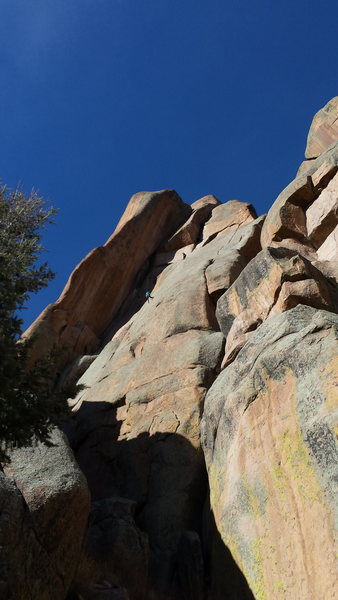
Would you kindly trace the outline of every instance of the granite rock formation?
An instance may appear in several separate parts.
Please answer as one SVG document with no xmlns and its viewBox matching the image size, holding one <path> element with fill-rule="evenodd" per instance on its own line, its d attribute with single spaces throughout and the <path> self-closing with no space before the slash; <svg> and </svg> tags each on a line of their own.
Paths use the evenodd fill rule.
<svg viewBox="0 0 338 600">
<path fill-rule="evenodd" d="M 142 265 L 153 253 L 161 241 L 175 231 L 178 226 L 183 223 L 193 210 L 183 202 L 174 190 L 166 190 L 157 192 L 139 193 L 132 197 L 114 232 L 104 245 L 93 250 L 84 258 L 72 273 L 64 290 L 55 304 L 48 306 L 38 319 L 26 333 L 27 336 L 36 335 L 39 339 L 33 358 L 37 358 L 53 347 L 62 347 L 63 351 L 62 362 L 68 362 L 73 358 L 82 354 L 91 353 L 97 348 L 101 337 L 130 291 L 136 275 Z"/>
<path fill-rule="evenodd" d="M 320 110 L 317 113 L 314 117 L 309 131 L 305 153 L 305 157 L 308 159 L 316 158 L 334 142 L 338 139 L 338 97 L 334 97 Z"/>
<path fill-rule="evenodd" d="M 268 319 L 255 331 L 231 364 L 223 370 L 207 394 L 203 419 L 203 440 L 211 491 L 211 505 L 222 537 L 249 582 L 255 598 L 335 598 L 337 580 L 334 546 L 335 480 L 337 472 L 337 450 L 335 446 L 333 402 L 337 397 L 338 374 L 337 369 L 338 316 L 326 311 L 318 311 L 311 307 L 300 305 L 284 313 Z"/>
<path fill-rule="evenodd" d="M 70 447 L 59 433 L 54 448 L 17 450 L 0 480 L 0 545 L 10 569 L 0 574 L 3 598 L 46 600 L 225 600 L 334 600 L 336 592 L 334 556 L 335 485 L 337 464 L 334 417 L 338 396 L 338 150 L 337 97 L 316 115 L 309 134 L 306 158 L 293 182 L 279 195 L 266 216 L 258 217 L 252 205 L 235 200 L 222 203 L 210 194 L 188 207 L 173 190 L 133 195 L 118 226 L 105 245 L 92 251 L 73 272 L 61 297 L 44 311 L 25 335 L 34 335 L 32 362 L 53 346 L 60 357 L 58 385 L 67 380 L 78 381 L 83 387 L 75 399 L 69 401 L 74 419 L 64 427 Z M 26 566 L 15 579 L 17 565 Z"/>
<path fill-rule="evenodd" d="M 55 430 L 51 436 L 52 447 L 40 444 L 35 448 L 24 448 L 13 451 L 10 464 L 1 472 L 0 495 L 0 584 L 1 598 L 11 598 L 19 600 L 65 598 L 76 572 L 84 537 L 86 532 L 90 501 L 90 497 L 87 483 L 77 464 L 66 440 L 61 432 Z"/>
</svg>

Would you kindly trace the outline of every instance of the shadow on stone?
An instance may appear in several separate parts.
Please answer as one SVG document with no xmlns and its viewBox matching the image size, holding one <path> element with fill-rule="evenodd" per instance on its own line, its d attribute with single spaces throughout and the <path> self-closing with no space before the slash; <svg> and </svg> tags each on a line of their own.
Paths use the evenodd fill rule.
<svg viewBox="0 0 338 600">
<path fill-rule="evenodd" d="M 193 447 L 186 438 L 175 433 L 159 432 L 152 435 L 143 431 L 135 439 L 128 439 L 128 432 L 117 417 L 117 411 L 123 410 L 123 406 L 117 407 L 105 402 L 85 402 L 76 415 L 75 425 L 67 427 L 67 434 L 81 468 L 87 478 L 92 496 L 92 517 L 88 527 L 86 547 L 79 569 L 76 585 L 85 600 L 91 596 L 84 593 L 81 581 L 85 578 L 85 589 L 103 580 L 127 589 L 131 600 L 254 600 L 244 578 L 221 539 L 210 511 L 205 509 L 209 496 L 206 470 L 202 451 Z"/>
<path fill-rule="evenodd" d="M 205 560 L 205 571 L 208 584 L 208 600 L 255 600 L 253 593 L 251 591 L 245 578 L 234 559 L 229 549 L 224 543 L 218 530 L 215 521 L 213 513 L 210 507 L 209 498 L 209 493 L 206 500 L 204 535 L 203 543 Z"/>
</svg>

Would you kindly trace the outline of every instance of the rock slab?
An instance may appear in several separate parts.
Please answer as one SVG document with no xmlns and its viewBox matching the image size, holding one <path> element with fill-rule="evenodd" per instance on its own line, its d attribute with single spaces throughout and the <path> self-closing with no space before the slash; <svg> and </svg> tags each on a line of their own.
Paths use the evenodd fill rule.
<svg viewBox="0 0 338 600">
<path fill-rule="evenodd" d="M 230 550 L 245 576 L 256 600 L 307 598 L 311 600 L 335 598 L 336 576 L 334 545 L 334 521 L 337 515 L 337 448 L 335 440 L 335 412 L 337 408 L 338 360 L 337 353 L 338 315 L 304 306 L 298 307 L 268 320 L 254 332 L 233 363 L 223 370 L 207 394 L 202 422 L 202 437 L 211 491 L 211 504 L 217 527 L 225 544 Z"/>
</svg>

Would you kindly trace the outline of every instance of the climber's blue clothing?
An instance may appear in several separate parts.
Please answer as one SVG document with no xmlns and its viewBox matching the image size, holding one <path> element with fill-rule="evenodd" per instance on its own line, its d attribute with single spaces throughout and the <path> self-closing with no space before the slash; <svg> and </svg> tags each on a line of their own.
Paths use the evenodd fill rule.
<svg viewBox="0 0 338 600">
<path fill-rule="evenodd" d="M 146 291 L 145 296 L 148 302 L 150 301 L 148 300 L 153 298 L 153 296 L 152 298 L 151 293 L 150 291 Z"/>
</svg>

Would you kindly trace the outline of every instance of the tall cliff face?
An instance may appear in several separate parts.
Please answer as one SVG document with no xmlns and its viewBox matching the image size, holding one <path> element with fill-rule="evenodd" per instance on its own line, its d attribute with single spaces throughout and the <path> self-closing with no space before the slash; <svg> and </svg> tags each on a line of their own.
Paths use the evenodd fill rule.
<svg viewBox="0 0 338 600">
<path fill-rule="evenodd" d="M 62 436 L 57 438 L 62 465 L 60 477 L 53 480 L 53 463 L 44 450 L 29 450 L 34 474 L 23 468 L 24 456 L 17 451 L 4 477 L 1 512 L 16 509 L 15 521 L 24 531 L 34 585 L 27 574 L 9 578 L 6 590 L 14 599 L 119 598 L 165 600 L 327 599 L 336 597 L 333 544 L 336 449 L 334 437 L 334 410 L 337 405 L 338 365 L 338 134 L 335 128 L 338 114 L 337 97 L 315 116 L 309 135 L 306 158 L 293 182 L 279 195 L 266 216 L 258 217 L 251 205 L 234 200 L 222 204 L 213 196 L 204 197 L 188 207 L 174 191 L 135 194 L 117 228 L 105 245 L 91 252 L 75 270 L 59 300 L 46 309 L 25 335 L 37 334 L 32 360 L 53 346 L 62 350 L 59 380 L 75 379 L 85 387 L 71 403 L 74 419 L 65 429 L 76 463 Z M 24 560 L 18 550 L 16 525 L 9 542 L 3 541 L 9 564 Z M 41 556 L 48 562 L 49 587 L 37 568 Z M 89 513 L 87 492 L 82 473 L 86 477 L 92 501 Z M 64 562 L 55 548 L 62 542 Z M 0 534 L 6 536 L 6 528 L 0 520 Z M 59 527 L 49 527 L 54 514 Z M 72 551 L 67 550 L 67 538 L 72 538 Z"/>
</svg>

